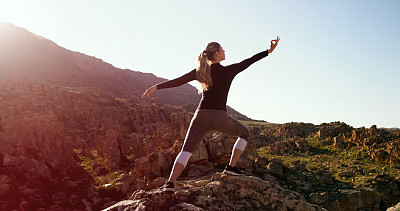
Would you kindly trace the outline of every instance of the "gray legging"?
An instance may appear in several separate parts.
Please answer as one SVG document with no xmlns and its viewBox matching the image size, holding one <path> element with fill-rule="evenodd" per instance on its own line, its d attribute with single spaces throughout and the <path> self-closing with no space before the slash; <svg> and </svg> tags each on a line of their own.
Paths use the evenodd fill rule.
<svg viewBox="0 0 400 211">
<path fill-rule="evenodd" d="M 227 114 L 227 112 L 223 110 L 205 109 L 197 109 L 192 119 L 187 133 L 185 139 L 182 151 L 186 151 L 192 153 L 205 135 L 209 130 L 216 130 L 229 135 L 233 136 L 237 136 L 242 138 L 248 140 L 249 136 L 249 132 L 247 128 L 241 123 Z"/>
</svg>

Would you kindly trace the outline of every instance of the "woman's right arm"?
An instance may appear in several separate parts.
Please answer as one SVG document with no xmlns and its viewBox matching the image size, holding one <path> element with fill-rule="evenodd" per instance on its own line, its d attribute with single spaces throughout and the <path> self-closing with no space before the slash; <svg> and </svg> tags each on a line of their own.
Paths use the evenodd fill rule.
<svg viewBox="0 0 400 211">
<path fill-rule="evenodd" d="M 271 40 L 271 42 L 270 49 L 261 52 L 249 58 L 242 61 L 242 62 L 229 66 L 233 69 L 232 73 L 236 75 L 237 74 L 242 71 L 246 69 L 251 65 L 256 62 L 267 56 L 274 51 L 274 50 L 278 44 L 279 40 L 280 40 L 279 35 L 276 40 Z"/>
<path fill-rule="evenodd" d="M 143 99 L 144 97 L 145 96 L 149 96 L 154 92 L 157 90 L 162 89 L 176 87 L 180 86 L 191 81 L 196 80 L 196 69 L 195 69 L 191 71 L 182 76 L 175 79 L 166 81 L 152 86 L 153 87 L 148 88 L 142 96 Z"/>
</svg>

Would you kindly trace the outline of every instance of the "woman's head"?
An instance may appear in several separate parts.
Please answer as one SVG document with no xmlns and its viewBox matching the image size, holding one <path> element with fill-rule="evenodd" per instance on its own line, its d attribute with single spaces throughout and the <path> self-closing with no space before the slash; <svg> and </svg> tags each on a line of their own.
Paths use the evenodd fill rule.
<svg viewBox="0 0 400 211">
<path fill-rule="evenodd" d="M 205 50 L 203 50 L 204 55 L 208 58 L 207 59 L 213 63 L 217 63 L 225 59 L 225 55 L 224 51 L 219 43 L 215 42 L 211 42 L 206 46 Z"/>
<path fill-rule="evenodd" d="M 206 91 L 210 89 L 212 85 L 211 70 L 211 64 L 214 63 L 219 63 L 219 62 L 224 60 L 225 59 L 225 55 L 224 51 L 219 43 L 215 42 L 211 42 L 206 46 L 205 50 L 202 51 L 198 57 L 198 59 L 197 78 L 201 85 L 203 91 Z"/>
</svg>

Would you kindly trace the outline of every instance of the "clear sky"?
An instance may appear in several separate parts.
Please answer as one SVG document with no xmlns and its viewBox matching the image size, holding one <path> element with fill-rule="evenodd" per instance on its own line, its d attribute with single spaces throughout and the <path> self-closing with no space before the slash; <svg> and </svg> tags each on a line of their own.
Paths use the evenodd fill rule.
<svg viewBox="0 0 400 211">
<path fill-rule="evenodd" d="M 226 65 L 238 62 L 268 48 L 271 40 L 279 35 L 281 40 L 275 52 L 238 75 L 233 82 L 228 99 L 228 105 L 254 119 L 260 119 L 275 123 L 300 122 L 319 124 L 324 122 L 341 121 L 355 127 L 376 125 L 380 127 L 400 127 L 400 0 L 368 0 L 334 1 L 309 0 L 299 1 L 240 0 L 166 1 L 136 1 L 74 0 L 62 1 L 40 0 L 0 0 L 0 21 L 12 23 L 51 40 L 65 48 L 100 58 L 116 67 L 151 73 L 164 78 L 173 79 L 195 68 L 197 64 L 197 57 L 209 41 L 218 41 L 226 51 L 226 60 L 220 64 Z"/>
</svg>

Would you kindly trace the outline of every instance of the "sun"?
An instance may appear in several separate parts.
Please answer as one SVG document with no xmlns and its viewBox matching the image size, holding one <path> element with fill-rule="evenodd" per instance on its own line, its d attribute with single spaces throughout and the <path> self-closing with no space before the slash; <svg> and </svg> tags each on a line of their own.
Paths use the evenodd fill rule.
<svg viewBox="0 0 400 211">
<path fill-rule="evenodd" d="M 24 28 L 38 35 L 48 38 L 55 38 L 59 33 L 59 26 L 55 19 L 50 13 L 51 10 L 50 5 L 44 3 L 44 1 L 32 1 L 24 0 L 20 1 L 10 0 L 2 0 L 0 3 L 0 22 L 10 23 L 17 26 Z"/>
</svg>

